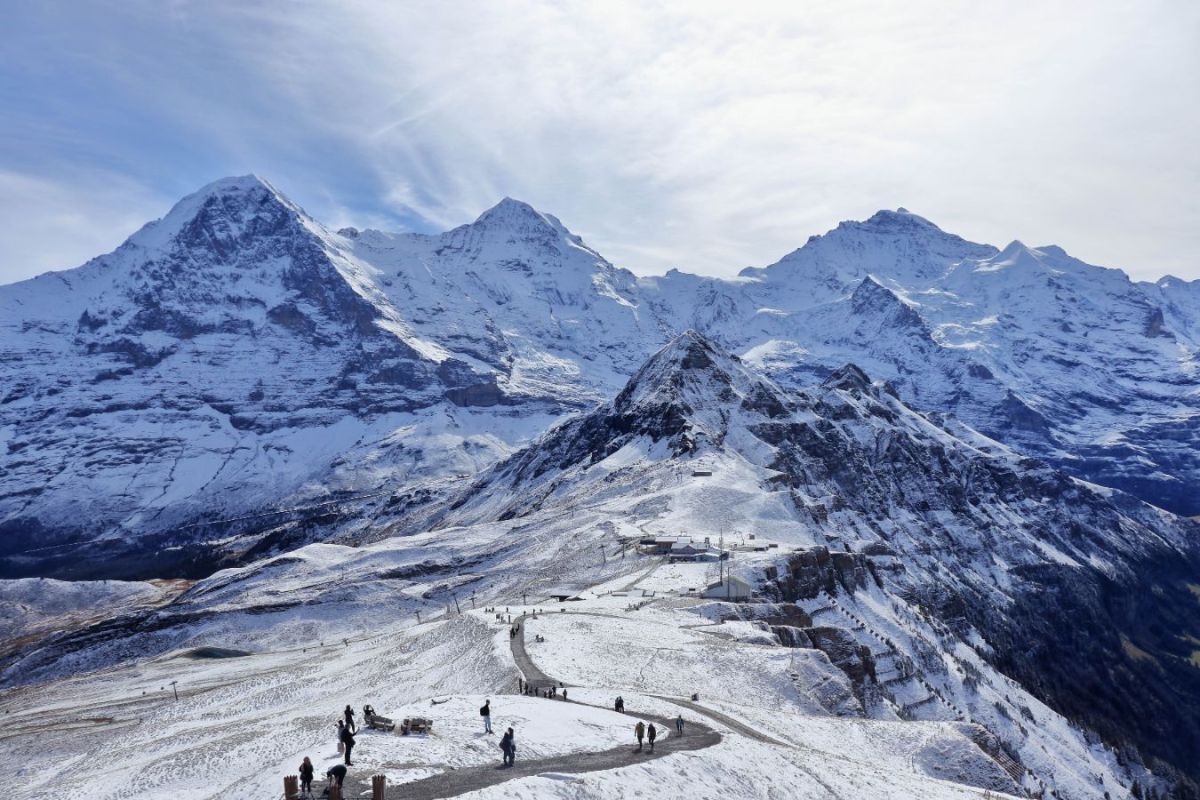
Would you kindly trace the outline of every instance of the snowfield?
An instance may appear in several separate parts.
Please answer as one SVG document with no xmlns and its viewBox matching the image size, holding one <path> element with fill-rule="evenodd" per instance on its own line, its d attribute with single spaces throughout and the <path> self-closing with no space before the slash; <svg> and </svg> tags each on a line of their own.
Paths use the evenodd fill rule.
<svg viewBox="0 0 1200 800">
<path fill-rule="evenodd" d="M 6 676 L 38 676 L 38 682 L 6 691 L 1 701 L 7 725 L 0 767 L 11 773 L 20 796 L 35 799 L 82 793 L 98 798 L 134 796 L 179 798 L 278 797 L 283 779 L 308 754 L 322 773 L 338 760 L 332 726 L 344 706 L 369 704 L 395 720 L 415 714 L 435 719 L 433 735 L 406 737 L 367 730 L 359 735 L 352 777 L 385 774 L 391 787 L 500 760 L 493 738 L 483 734 L 477 707 L 491 697 L 496 731 L 515 727 L 521 760 L 633 746 L 631 727 L 640 712 L 708 724 L 723 734 L 719 745 L 681 754 L 598 772 L 525 777 L 468 794 L 472 797 L 624 798 L 665 791 L 687 797 L 930 798 L 996 797 L 1017 787 L 956 719 L 901 722 L 878 697 L 865 705 L 844 673 L 819 649 L 783 647 L 737 604 L 700 600 L 694 595 L 715 575 L 715 564 L 672 564 L 617 544 L 616 530 L 685 530 L 716 540 L 728 519 L 711 511 L 750 496 L 756 473 L 748 464 L 710 457 L 705 465 L 728 476 L 718 489 L 693 476 L 690 464 L 657 466 L 632 494 L 613 484 L 567 514 L 554 506 L 530 518 L 477 524 L 385 539 L 362 548 L 318 545 L 201 581 L 167 610 L 183 615 L 163 631 L 125 631 L 121 649 L 101 641 L 53 663 L 18 662 Z M 1113 757 L 1003 678 L 992 678 L 1000 688 L 979 697 L 979 713 L 1007 731 L 991 702 L 1031 705 L 1040 718 L 1023 739 L 1021 757 L 1066 798 L 1099 798 L 1123 780 Z M 569 686 L 570 698 L 593 706 L 514 695 L 520 674 L 513 659 L 508 620 L 523 616 L 527 652 L 538 668 Z M 877 628 L 899 638 L 914 628 L 882 593 L 864 592 L 854 600 Z M 762 502 L 749 505 L 764 516 L 760 530 L 787 533 L 786 547 L 818 544 Z M 411 567 L 447 561 L 472 565 L 449 584 L 436 568 L 427 579 Z M 750 572 L 774 558 L 771 552 L 737 552 L 730 568 Z M 645 463 L 625 451 L 611 465 L 610 475 Z M 695 692 L 703 709 L 739 723 L 736 727 L 681 704 Z M 565 585 L 582 600 L 559 604 L 547 596 Z M 626 699 L 624 717 L 609 710 L 618 693 Z M 986 676 L 991 668 L 968 651 Z M 764 532 L 754 541 L 780 544 Z"/>
<path fill-rule="evenodd" d="M 715 708 L 779 739 L 779 745 L 760 742 L 724 726 L 722 742 L 711 750 L 678 754 L 656 761 L 600 773 L 522 779 L 467 795 L 483 797 L 631 797 L 664 785 L 692 797 L 773 797 L 784 785 L 793 797 L 981 797 L 983 791 L 953 783 L 997 780 L 995 764 L 950 726 L 834 719 L 810 702 L 806 708 L 788 677 L 789 651 L 698 634 L 685 626 L 699 619 L 685 610 L 651 605 L 636 612 L 622 612 L 618 597 L 571 604 L 570 615 L 550 609 L 528 624 L 531 657 L 550 674 L 560 670 L 572 699 L 597 706 L 513 695 L 517 674 L 508 652 L 508 625 L 479 610 L 416 626 L 386 627 L 367 639 L 285 652 L 208 656 L 191 650 L 9 693 L 4 699 L 6 741 L 3 762 L 21 797 L 46 798 L 78 793 L 97 798 L 133 796 L 186 798 L 273 797 L 304 756 L 311 757 L 321 773 L 338 761 L 333 724 L 344 705 L 370 703 L 393 719 L 419 715 L 435 719 L 433 734 L 408 736 L 365 730 L 358 735 L 353 773 L 387 775 L 391 787 L 451 770 L 498 761 L 498 734 L 511 725 L 516 732 L 521 760 L 632 745 L 632 725 L 639 711 L 709 721 L 692 710 L 649 695 L 681 695 L 676 661 L 643 664 L 644 653 L 672 645 L 696 644 L 684 682 Z M 478 708 L 486 697 L 492 699 L 494 736 L 483 734 Z M 734 670 L 755 666 L 762 677 L 739 691 Z M 626 715 L 608 709 L 617 693 L 625 695 Z M 599 662 L 583 669 L 572 654 L 577 651 Z M 544 629 L 547 643 L 534 645 L 532 638 Z M 717 648 L 727 654 L 722 660 L 707 658 Z"/>
</svg>

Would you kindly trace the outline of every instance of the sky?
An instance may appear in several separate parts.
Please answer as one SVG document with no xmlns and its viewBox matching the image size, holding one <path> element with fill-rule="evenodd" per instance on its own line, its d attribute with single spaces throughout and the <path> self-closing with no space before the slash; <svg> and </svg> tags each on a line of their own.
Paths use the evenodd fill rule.
<svg viewBox="0 0 1200 800">
<path fill-rule="evenodd" d="M 555 215 L 615 264 L 649 275 L 673 267 L 717 276 L 768 264 L 845 219 L 864 219 L 880 208 L 907 208 L 968 239 L 991 243 L 1057 244 L 1090 263 L 1122 268 L 1139 280 L 1200 274 L 1200 2 L 872 2 L 540 2 L 239 2 L 41 0 L 6 5 L 0 51 L 0 283 L 77 265 L 114 247 L 181 197 L 220 176 L 258 173 L 326 225 L 437 232 L 469 221 L 507 195 Z"/>
</svg>

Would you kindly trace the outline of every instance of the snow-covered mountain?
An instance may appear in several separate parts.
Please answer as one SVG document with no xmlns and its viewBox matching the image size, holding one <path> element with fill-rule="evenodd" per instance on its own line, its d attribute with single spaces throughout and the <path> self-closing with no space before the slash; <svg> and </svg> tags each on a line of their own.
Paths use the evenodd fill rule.
<svg viewBox="0 0 1200 800">
<path fill-rule="evenodd" d="M 1066 798 L 1126 797 L 1130 778 L 1151 762 L 1160 778 L 1195 769 L 1200 680 L 1190 658 L 1200 635 L 1191 584 L 1200 570 L 1194 524 L 1118 492 L 1080 481 L 980 434 L 950 416 L 913 410 L 891 386 L 848 364 L 801 390 L 785 388 L 702 334 L 685 331 L 648 359 L 609 402 L 563 421 L 474 479 L 423 504 L 382 507 L 370 524 L 373 541 L 358 548 L 316 543 L 203 579 L 164 608 L 121 616 L 86 630 L 53 638 L 5 664 L 6 683 L 38 682 L 103 667 L 106 682 L 130 657 L 166 672 L 197 648 L 227 648 L 276 675 L 291 669 L 304 684 L 331 656 L 309 663 L 294 649 L 364 631 L 362 648 L 378 648 L 363 679 L 395 685 L 396 661 L 414 653 L 456 654 L 454 674 L 427 663 L 404 680 L 431 693 L 461 691 L 477 672 L 487 672 L 473 690 L 492 692 L 504 680 L 491 650 L 469 653 L 456 644 L 492 636 L 466 604 L 511 606 L 564 591 L 581 593 L 583 616 L 552 614 L 538 625 L 554 644 L 537 655 L 579 685 L 614 692 L 702 696 L 768 730 L 810 731 L 815 719 L 867 721 L 900 741 L 939 741 L 937 753 L 909 753 L 893 773 L 936 768 L 937 776 L 999 791 L 1053 791 Z M 757 591 L 755 604 L 701 603 L 696 596 L 717 574 L 718 564 L 672 564 L 635 552 L 638 541 L 680 534 L 694 542 L 739 543 L 727 568 Z M 844 724 L 827 732 L 835 742 L 848 735 L 868 750 L 854 754 L 841 744 L 822 759 L 850 759 L 859 781 L 871 771 L 857 762 L 883 758 L 865 726 Z M 962 750 L 948 739 L 965 733 L 1005 771 L 985 777 Z M 392 621 L 411 621 L 416 610 L 426 615 L 417 633 L 380 629 Z M 844 774 L 832 790 L 836 794 L 858 783 Z M 634 586 L 646 612 L 628 607 Z M 344 680 L 345 664 L 320 680 Z M 55 683 L 34 695 L 50 703 Z M 938 796 L 933 786 L 902 796 Z M 255 689 L 253 703 L 276 695 Z M 138 749 L 170 751 L 162 741 Z"/>
<path fill-rule="evenodd" d="M 637 319 L 612 323 L 630 310 L 621 292 L 633 280 L 589 251 L 557 223 L 514 201 L 504 201 L 473 224 L 434 238 L 330 233 L 257 177 L 221 180 L 186 198 L 115 251 L 75 270 L 47 275 L 0 289 L 3 398 L 0 437 L 7 451 L 0 477 L 3 552 L 18 575 L 35 561 L 87 572 L 84 554 L 125 561 L 127 572 L 175 573 L 212 563 L 193 540 L 218 538 L 226 528 L 196 523 L 314 501 L 435 476 L 469 474 L 595 395 L 597 380 L 560 355 L 583 342 L 620 341 Z M 591 362 L 602 377 L 617 374 L 631 357 L 614 343 Z M 355 255 L 362 251 L 381 264 L 400 257 L 406 269 L 392 276 Z M 521 305 L 502 320 L 505 333 L 487 309 Z"/>
<path fill-rule="evenodd" d="M 797 553 L 741 569 L 767 596 L 822 609 L 829 594 L 847 594 L 841 613 L 849 613 L 850 640 L 840 634 L 815 645 L 857 682 L 865 713 L 933 716 L 969 708 L 970 718 L 995 730 L 1013 731 L 1013 719 L 1044 725 L 1029 700 L 1013 700 L 1017 689 L 1110 742 L 1189 772 L 1200 749 L 1200 679 L 1193 662 L 1196 623 L 1195 577 L 1200 575 L 1198 526 L 1129 496 L 1070 477 L 942 414 L 923 414 L 907 406 L 891 383 L 874 382 L 857 365 L 836 369 L 819 384 L 788 391 L 721 347 L 691 330 L 673 340 L 644 364 L 610 403 L 570 419 L 490 470 L 458 495 L 390 525 L 377 519 L 379 536 L 462 532 L 504 523 L 542 543 L 550 519 L 575 549 L 583 547 L 576 532 L 595 525 L 634 534 L 679 533 L 712 541 L 752 531 L 761 537 L 802 547 Z M 1045 742 L 1018 723 L 1010 745 L 1027 761 L 1035 763 Z M 864 675 L 906 664 L 874 693 Z M 975 674 L 986 667 L 1008 677 L 981 692 Z M 907 683 L 915 662 L 925 693 Z M 863 644 L 875 655 L 863 657 L 847 645 Z"/>
<path fill-rule="evenodd" d="M 1132 284 L 1121 272 L 1088 266 L 1055 248 L 973 245 L 904 210 L 841 225 L 770 266 L 725 281 L 678 272 L 642 279 L 612 265 L 551 216 L 508 198 L 473 222 L 437 236 L 326 229 L 263 181 L 250 177 L 220 180 L 186 199 L 113 252 L 79 268 L 0 288 L 0 447 L 0 554 L 7 574 L 204 575 L 214 564 L 333 535 L 325 517 L 374 515 L 372 496 L 402 490 L 421 502 L 510 453 L 561 417 L 612 397 L 645 358 L 681 330 L 700 329 L 788 388 L 807 385 L 850 361 L 888 382 L 913 407 L 947 412 L 1023 453 L 1179 512 L 1200 512 L 1193 486 L 1200 472 L 1197 283 Z"/>
<path fill-rule="evenodd" d="M 1088 266 L 1055 247 L 1029 248 L 1015 241 L 1002 250 L 965 241 L 902 209 L 878 213 L 865 222 L 844 223 L 767 268 L 744 270 L 740 281 L 717 282 L 674 273 L 653 283 L 666 296 L 686 295 L 679 284 L 705 286 L 699 294 L 724 294 L 719 315 L 673 306 L 670 317 L 714 335 L 783 382 L 797 386 L 850 360 L 888 381 L 915 407 L 949 412 L 997 439 L 1097 483 L 1123 489 L 1169 509 L 1194 515 L 1200 508 L 1195 486 L 1200 450 L 1200 386 L 1195 319 L 1198 284 L 1167 279 L 1154 286 L 1132 283 L 1123 272 Z"/>
</svg>

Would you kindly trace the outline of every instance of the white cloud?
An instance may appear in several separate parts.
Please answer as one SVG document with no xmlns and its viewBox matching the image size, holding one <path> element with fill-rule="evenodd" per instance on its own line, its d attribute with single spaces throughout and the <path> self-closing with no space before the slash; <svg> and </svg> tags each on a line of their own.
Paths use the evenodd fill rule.
<svg viewBox="0 0 1200 800">
<path fill-rule="evenodd" d="M 418 215 L 439 228 L 460 224 L 507 194 L 556 214 L 615 262 L 645 272 L 672 267 L 727 275 L 744 265 L 768 263 L 844 218 L 862 218 L 881 207 L 905 206 L 970 239 L 1060 244 L 1080 257 L 1150 277 L 1169 271 L 1200 278 L 1198 200 L 1200 117 L 1200 6 L 1188 3 L 996 4 L 921 2 L 886 4 L 551 2 L 514 0 L 504 3 L 297 3 L 282 12 L 276 3 L 177 4 L 173 17 L 159 18 L 152 4 L 128 13 L 139 21 L 100 21 L 119 39 L 132 27 L 144 33 L 120 78 L 130 97 L 155 106 L 166 128 L 188 130 L 216 164 L 262 173 L 320 217 L 378 223 L 389 215 Z M 100 71 L 109 55 L 96 48 L 90 62 Z"/>
</svg>

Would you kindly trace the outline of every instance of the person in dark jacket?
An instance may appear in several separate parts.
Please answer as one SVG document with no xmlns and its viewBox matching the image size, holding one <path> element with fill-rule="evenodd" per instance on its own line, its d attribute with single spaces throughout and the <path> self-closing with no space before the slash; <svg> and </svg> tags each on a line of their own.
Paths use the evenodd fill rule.
<svg viewBox="0 0 1200 800">
<path fill-rule="evenodd" d="M 619 696 L 615 699 L 614 707 L 616 712 L 620 713 L 624 713 L 624 704 L 623 697 Z"/>
<path fill-rule="evenodd" d="M 638 751 L 640 752 L 643 748 L 643 741 L 645 733 L 645 727 L 642 721 L 638 721 L 634 728 L 635 737 L 638 743 Z"/>
<path fill-rule="evenodd" d="M 352 765 L 352 750 L 356 741 L 350 727 L 346 726 L 342 728 L 341 740 L 344 746 L 345 756 L 345 763 L 347 766 Z"/>
<path fill-rule="evenodd" d="M 650 723 L 647 730 L 647 737 L 649 745 L 649 752 L 653 753 L 657 734 L 657 730 L 654 724 Z"/>
<path fill-rule="evenodd" d="M 515 740 L 513 728 L 509 727 L 503 737 L 499 745 L 503 752 L 503 765 L 507 767 L 513 767 L 515 759 Z"/>
<path fill-rule="evenodd" d="M 350 705 L 347 705 L 344 711 L 344 719 L 346 727 L 352 734 L 357 730 L 354 721 L 354 712 Z"/>
<path fill-rule="evenodd" d="M 299 775 L 301 788 L 304 793 L 311 794 L 311 786 L 314 775 L 314 767 L 309 757 L 305 756 L 299 768 Z"/>
<path fill-rule="evenodd" d="M 490 702 L 489 698 L 480 709 L 479 713 L 483 717 L 485 733 L 493 734 L 491 719 Z"/>
<path fill-rule="evenodd" d="M 684 719 L 680 713 L 675 720 L 675 726 L 678 733 L 682 735 L 684 728 Z"/>
<path fill-rule="evenodd" d="M 347 772 L 346 766 L 342 765 L 336 765 L 326 772 L 326 777 L 331 783 L 340 787 L 343 785 Z"/>
</svg>

